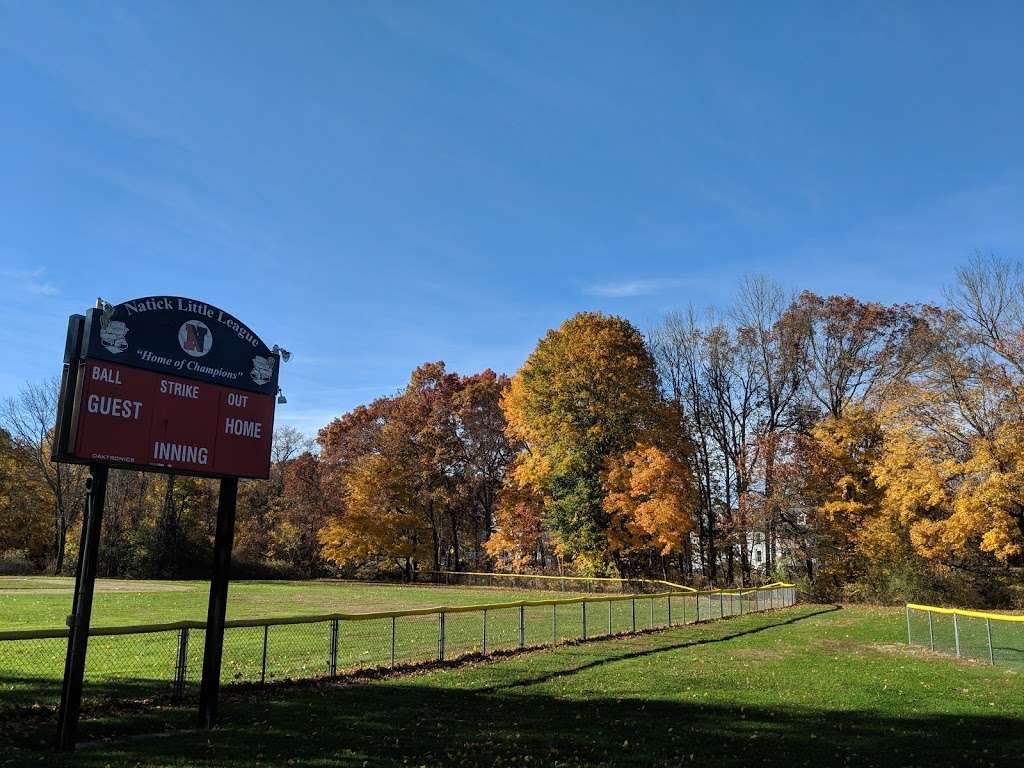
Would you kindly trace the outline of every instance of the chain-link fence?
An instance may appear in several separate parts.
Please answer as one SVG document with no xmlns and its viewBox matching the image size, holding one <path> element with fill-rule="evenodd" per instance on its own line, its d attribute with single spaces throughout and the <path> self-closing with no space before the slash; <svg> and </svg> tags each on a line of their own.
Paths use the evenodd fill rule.
<svg viewBox="0 0 1024 768">
<path fill-rule="evenodd" d="M 906 604 L 908 643 L 960 658 L 995 664 L 1024 665 L 1024 616 L 937 607 L 913 604 Z"/>
<path fill-rule="evenodd" d="M 793 585 L 779 584 L 745 590 L 733 590 L 596 595 L 478 605 L 415 609 L 375 613 L 227 621 L 223 648 L 222 681 L 224 685 L 335 677 L 340 675 L 450 660 L 465 656 L 597 638 L 725 618 L 794 605 L 798 593 Z M 85 672 L 85 694 L 88 699 L 115 701 L 192 697 L 198 692 L 205 636 L 203 622 L 182 622 L 173 624 L 92 629 Z M 66 650 L 67 630 L 16 631 L 0 632 L 0 714 L 57 703 Z"/>
</svg>

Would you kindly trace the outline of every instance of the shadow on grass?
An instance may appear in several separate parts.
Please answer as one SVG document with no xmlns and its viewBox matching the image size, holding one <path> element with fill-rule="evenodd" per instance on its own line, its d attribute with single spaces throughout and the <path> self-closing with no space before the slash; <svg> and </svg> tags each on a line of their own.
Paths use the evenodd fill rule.
<svg viewBox="0 0 1024 768">
<path fill-rule="evenodd" d="M 491 692 L 508 689 L 527 687 L 570 676 L 610 664 L 688 648 L 722 643 L 804 621 L 812 618 L 842 610 L 842 606 L 834 605 L 823 609 L 795 616 L 785 620 L 762 625 L 741 631 L 727 634 L 717 637 L 700 638 L 679 643 L 603 657 L 574 667 L 519 680 L 512 683 L 493 686 L 483 690 Z"/>
<path fill-rule="evenodd" d="M 0 675 L 0 734 L 4 725 L 13 721 L 22 722 L 33 720 L 54 719 L 60 701 L 61 681 L 47 678 Z M 172 684 L 168 680 L 142 679 L 104 681 L 87 681 L 83 697 L 83 711 L 87 714 L 100 713 L 119 708 L 126 709 L 153 704 L 171 704 L 179 702 L 174 695 Z"/>
<path fill-rule="evenodd" d="M 904 715 L 898 696 L 878 699 L 886 711 L 850 711 L 783 703 L 794 691 L 784 692 L 777 707 L 733 705 L 712 699 L 678 701 L 662 680 L 654 698 L 645 698 L 638 679 L 635 698 L 610 698 L 586 689 L 558 693 L 529 691 L 526 687 L 608 664 L 682 648 L 723 643 L 839 610 L 832 607 L 726 634 L 619 654 L 509 684 L 470 689 L 449 687 L 457 678 L 338 685 L 329 683 L 296 685 L 286 691 L 243 689 L 226 691 L 220 727 L 212 733 L 191 729 L 193 713 L 182 709 L 111 715 L 83 722 L 81 738 L 96 740 L 68 759 L 36 751 L 0 750 L 0 765 L 44 764 L 95 767 L 114 765 L 225 767 L 256 765 L 307 765 L 322 768 L 387 765 L 442 766 L 606 766 L 687 765 L 784 767 L 885 766 L 1019 766 L 1024 748 L 1024 719 L 975 713 L 957 713 L 938 695 L 926 709 Z M 823 689 L 840 683 L 822 678 Z"/>
<path fill-rule="evenodd" d="M 192 702 L 198 697 L 198 682 L 192 679 L 186 684 L 183 698 L 174 698 L 171 680 L 143 678 L 90 679 L 88 674 L 84 690 L 83 715 L 108 714 L 119 710 L 132 711 L 139 707 L 172 705 Z M 667 631 L 697 626 L 716 630 L 726 625 L 714 619 L 697 623 L 639 630 L 635 632 L 594 636 L 587 640 L 568 640 L 553 646 L 543 645 L 492 650 L 489 654 L 467 653 L 445 661 L 427 660 L 401 664 L 394 668 L 383 667 L 342 672 L 336 682 L 361 681 L 444 668 L 453 668 L 486 661 L 494 661 L 550 647 L 561 647 L 650 635 L 662 635 Z M 60 678 L 6 675 L 0 669 L 0 726 L 13 720 L 40 720 L 55 716 L 61 689 Z M 556 676 L 568 675 L 613 662 L 690 647 L 722 642 L 784 626 L 842 609 L 838 605 L 722 636 L 702 638 L 681 643 L 621 654 L 547 676 L 522 681 L 512 685 L 517 687 L 528 686 Z M 261 690 L 303 687 L 325 681 L 323 677 L 278 678 L 262 683 L 251 681 L 223 680 L 224 687 Z M 748 618 L 768 618 L 771 613 L 749 614 Z M 744 617 L 728 617 L 734 621 Z"/>
<path fill-rule="evenodd" d="M 73 763 L 83 766 L 176 764 L 201 766 L 278 765 L 357 766 L 373 765 L 486 766 L 514 763 L 544 766 L 622 765 L 807 766 L 1019 766 L 1024 737 L 1022 722 L 1014 718 L 933 714 L 892 717 L 866 711 L 845 712 L 814 708 L 738 707 L 646 699 L 564 699 L 546 695 L 440 688 L 427 685 L 366 685 L 324 686 L 314 691 L 295 692 L 285 700 L 248 699 L 244 708 L 235 700 L 221 727 L 212 734 L 198 731 L 176 732 L 165 738 L 149 736 L 80 748 Z"/>
</svg>

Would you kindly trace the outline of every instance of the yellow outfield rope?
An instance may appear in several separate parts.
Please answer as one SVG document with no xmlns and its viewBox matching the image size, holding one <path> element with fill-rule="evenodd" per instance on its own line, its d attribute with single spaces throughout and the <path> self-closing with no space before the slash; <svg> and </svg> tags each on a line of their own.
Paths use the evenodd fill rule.
<svg viewBox="0 0 1024 768">
<path fill-rule="evenodd" d="M 627 579 L 611 577 L 595 577 L 569 576 L 542 574 L 529 574 L 478 572 L 456 571 L 441 570 L 430 572 L 445 575 L 494 577 L 503 578 L 524 578 L 545 580 L 614 582 L 619 583 L 630 582 L 666 585 L 672 589 L 695 593 L 699 591 L 691 587 L 663 580 L 652 580 L 640 578 L 636 579 Z"/>
<path fill-rule="evenodd" d="M 543 574 L 532 574 L 489 572 L 475 572 L 442 570 L 425 572 L 454 576 L 470 576 L 553 580 L 616 582 L 629 582 L 664 585 L 673 589 L 695 594 L 718 593 L 748 594 L 758 589 L 789 588 L 796 585 L 790 583 L 778 581 L 757 587 L 726 588 L 709 590 L 699 590 L 692 587 L 663 580 L 655 580 L 639 578 L 635 579 L 628 579 L 609 577 L 595 577 L 567 576 Z"/>
<path fill-rule="evenodd" d="M 907 603 L 905 608 L 916 610 L 947 615 L 953 615 L 1017 623 L 1024 623 L 1024 615 L 1013 615 L 954 608 L 947 608 L 909 603 Z"/>
</svg>

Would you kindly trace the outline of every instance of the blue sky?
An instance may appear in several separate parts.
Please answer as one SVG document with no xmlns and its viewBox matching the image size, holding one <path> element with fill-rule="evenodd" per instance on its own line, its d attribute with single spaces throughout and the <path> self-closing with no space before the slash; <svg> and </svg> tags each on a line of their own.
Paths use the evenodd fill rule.
<svg viewBox="0 0 1024 768">
<path fill-rule="evenodd" d="M 115 302 L 151 294 L 191 295 L 232 311 L 266 339 L 296 353 L 280 376 L 289 401 L 278 418 L 312 433 L 331 417 L 401 386 L 417 363 L 442 358 L 455 371 L 516 370 L 543 332 L 583 308 L 623 314 L 645 329 L 669 309 L 727 303 L 739 276 L 767 272 L 787 286 L 889 301 L 934 300 L 975 250 L 1018 259 L 1024 254 L 1024 48 L 1019 42 L 1024 6 L 1011 3 L 768 3 L 434 2 L 59 3 L 0 1 L 0 345 L 0 398 L 59 370 L 66 317 L 102 297 Z"/>
</svg>

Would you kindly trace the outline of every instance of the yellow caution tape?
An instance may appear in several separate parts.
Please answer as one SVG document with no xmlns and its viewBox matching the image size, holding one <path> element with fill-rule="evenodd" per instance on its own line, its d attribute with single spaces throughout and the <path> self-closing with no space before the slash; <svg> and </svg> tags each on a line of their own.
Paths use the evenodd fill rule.
<svg viewBox="0 0 1024 768">
<path fill-rule="evenodd" d="M 905 608 L 934 613 L 979 618 L 1007 622 L 1024 623 L 1024 615 L 1017 615 L 978 611 L 955 608 L 947 608 L 908 603 Z"/>
</svg>

